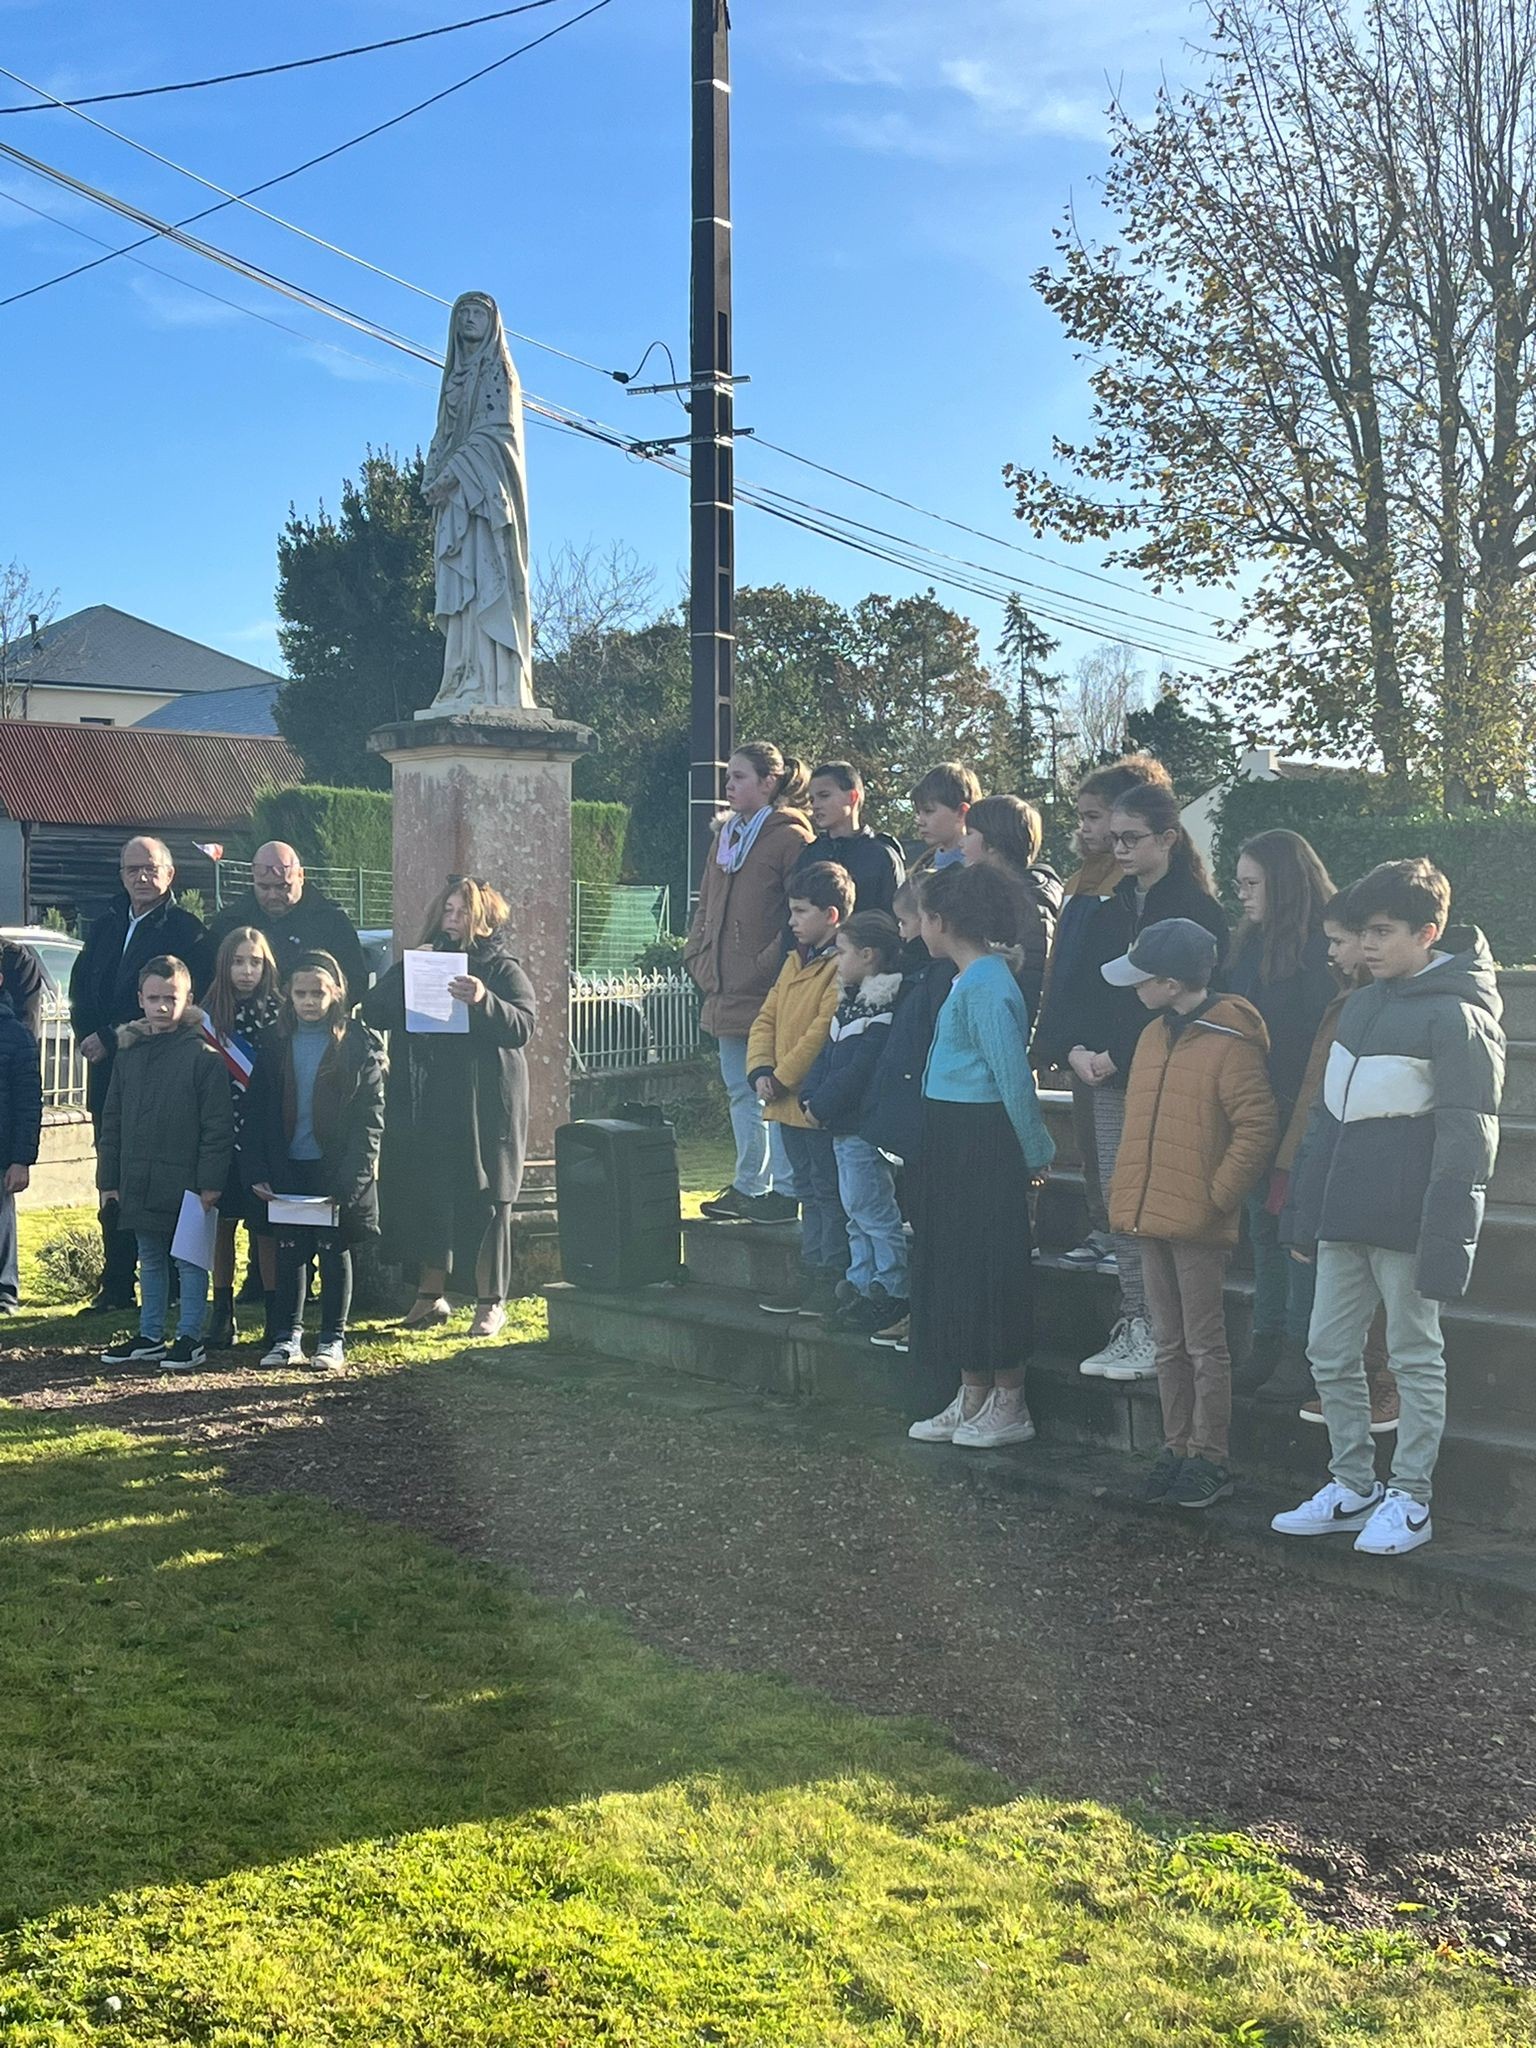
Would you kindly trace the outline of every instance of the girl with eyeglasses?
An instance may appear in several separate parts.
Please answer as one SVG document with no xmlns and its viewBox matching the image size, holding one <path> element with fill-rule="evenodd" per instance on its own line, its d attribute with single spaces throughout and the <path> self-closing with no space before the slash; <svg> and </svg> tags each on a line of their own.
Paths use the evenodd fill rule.
<svg viewBox="0 0 1536 2048">
<path fill-rule="evenodd" d="M 1229 925 L 1202 858 L 1181 822 L 1179 801 L 1170 787 L 1143 782 L 1114 796 L 1107 837 L 1121 877 L 1086 934 L 1085 963 L 1099 979 L 1100 995 L 1079 1018 L 1079 1036 L 1068 1052 L 1069 1070 L 1092 1092 L 1096 1151 L 1101 1186 L 1110 1187 L 1124 1125 L 1126 1084 L 1138 1040 L 1151 1016 L 1132 989 L 1104 984 L 1098 969 L 1127 952 L 1145 926 L 1180 917 L 1205 926 L 1217 940 L 1217 976 L 1225 959 Z M 1120 1286 L 1120 1315 L 1106 1344 L 1080 1364 L 1083 1375 L 1123 1382 L 1156 1377 L 1155 1351 L 1147 1310 L 1139 1248 L 1133 1235 L 1113 1232 L 1111 1240 Z"/>
</svg>

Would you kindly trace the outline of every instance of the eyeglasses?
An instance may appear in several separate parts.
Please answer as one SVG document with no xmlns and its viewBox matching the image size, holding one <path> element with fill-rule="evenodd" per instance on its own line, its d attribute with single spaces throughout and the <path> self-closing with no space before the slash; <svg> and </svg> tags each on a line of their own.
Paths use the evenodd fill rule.
<svg viewBox="0 0 1536 2048">
<path fill-rule="evenodd" d="M 144 880 L 157 878 L 160 874 L 166 871 L 159 862 L 138 864 L 122 864 L 119 871 L 126 880 L 138 879 Z"/>
<path fill-rule="evenodd" d="M 283 866 L 262 864 L 253 868 L 253 880 L 290 880 L 302 871 L 296 866 Z"/>
<path fill-rule="evenodd" d="M 1110 833 L 1111 846 L 1116 849 L 1130 851 L 1144 841 L 1154 836 L 1149 831 L 1126 833 Z"/>
</svg>

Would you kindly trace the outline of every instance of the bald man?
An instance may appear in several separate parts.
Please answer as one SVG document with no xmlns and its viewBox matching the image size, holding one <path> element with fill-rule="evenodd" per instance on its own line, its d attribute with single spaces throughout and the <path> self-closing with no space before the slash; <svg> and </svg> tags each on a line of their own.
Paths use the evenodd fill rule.
<svg viewBox="0 0 1536 2048">
<path fill-rule="evenodd" d="M 307 951 L 323 950 L 335 957 L 347 980 L 350 1003 L 359 999 L 368 987 L 362 950 L 355 927 L 340 905 L 307 882 L 298 851 L 283 842 L 267 842 L 256 851 L 252 866 L 252 889 L 224 907 L 212 927 L 209 942 L 211 956 L 227 931 L 245 924 L 263 932 L 271 946 L 284 981 L 296 960 Z"/>
<path fill-rule="evenodd" d="M 109 910 L 91 925 L 71 975 L 69 995 L 75 1040 L 88 1065 L 87 1104 L 98 1135 L 116 1047 L 116 1028 L 140 1016 L 137 976 L 143 963 L 159 955 L 172 955 L 185 961 L 197 984 L 205 974 L 206 931 L 199 920 L 174 900 L 175 867 L 170 851 L 160 839 L 145 836 L 131 839 L 121 851 L 119 869 L 122 888 Z M 133 1307 L 137 1252 L 134 1236 L 119 1229 L 115 1202 L 101 1210 L 105 1263 L 101 1289 L 92 1307 L 119 1310 Z"/>
</svg>

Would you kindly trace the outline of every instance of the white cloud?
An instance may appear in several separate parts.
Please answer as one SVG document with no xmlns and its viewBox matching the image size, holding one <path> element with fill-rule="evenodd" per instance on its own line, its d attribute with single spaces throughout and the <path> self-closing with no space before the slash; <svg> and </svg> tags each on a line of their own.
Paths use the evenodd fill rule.
<svg viewBox="0 0 1536 2048">
<path fill-rule="evenodd" d="M 829 118 L 833 131 L 858 148 L 937 161 L 956 161 L 1007 152 L 1039 136 L 1092 142 L 1105 136 L 1109 102 L 1118 92 L 1135 105 L 1148 102 L 1163 70 L 1181 69 L 1185 41 L 1200 17 L 1195 5 L 1159 0 L 1143 7 L 1107 0 L 1087 9 L 1065 10 L 1041 0 L 955 0 L 940 10 L 928 0 L 846 0 L 834 16 L 807 0 L 794 0 L 788 22 L 776 22 L 780 48 L 801 71 L 843 91 L 844 105 Z"/>
<path fill-rule="evenodd" d="M 179 288 L 171 281 L 162 282 L 157 278 L 136 269 L 129 278 L 129 289 L 154 326 L 170 329 L 199 329 L 227 326 L 241 317 L 237 308 L 205 296 L 196 290 Z"/>
</svg>

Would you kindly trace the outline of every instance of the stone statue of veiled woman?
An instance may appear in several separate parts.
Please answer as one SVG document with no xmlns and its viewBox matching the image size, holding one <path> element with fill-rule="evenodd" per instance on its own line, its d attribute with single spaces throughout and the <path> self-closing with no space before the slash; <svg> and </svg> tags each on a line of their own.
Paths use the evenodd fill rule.
<svg viewBox="0 0 1536 2048">
<path fill-rule="evenodd" d="M 508 351 L 497 305 L 487 294 L 464 293 L 454 304 L 435 432 L 426 462 L 423 492 L 435 515 L 435 622 L 446 638 L 442 685 L 426 715 L 477 708 L 528 709 L 533 707 L 529 548 L 521 386 Z"/>
</svg>

